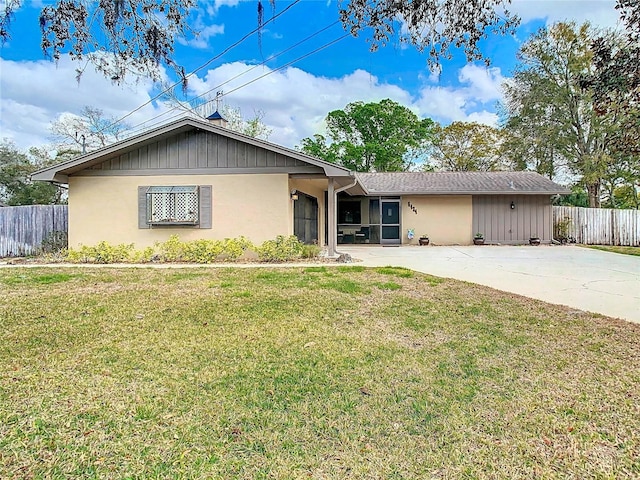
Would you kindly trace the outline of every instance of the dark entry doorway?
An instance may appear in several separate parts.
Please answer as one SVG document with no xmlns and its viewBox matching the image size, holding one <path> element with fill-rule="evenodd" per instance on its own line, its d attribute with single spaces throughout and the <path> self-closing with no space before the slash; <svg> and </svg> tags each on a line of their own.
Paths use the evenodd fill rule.
<svg viewBox="0 0 640 480">
<path fill-rule="evenodd" d="M 382 199 L 381 204 L 382 232 L 381 237 L 381 244 L 400 244 L 400 200 L 390 200 Z"/>
<path fill-rule="evenodd" d="M 298 199 L 294 201 L 294 235 L 302 242 L 306 244 L 311 244 L 318 243 L 318 203 L 316 198 L 307 195 L 298 191 Z"/>
</svg>

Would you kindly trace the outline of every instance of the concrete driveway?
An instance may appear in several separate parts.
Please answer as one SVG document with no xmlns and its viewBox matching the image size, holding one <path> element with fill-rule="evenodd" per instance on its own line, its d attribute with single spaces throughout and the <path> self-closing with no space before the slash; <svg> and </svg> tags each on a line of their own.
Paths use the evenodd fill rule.
<svg viewBox="0 0 640 480">
<path fill-rule="evenodd" d="M 432 246 L 424 247 L 414 246 L 392 247 L 368 246 L 341 246 L 339 250 L 364 261 L 366 266 L 403 266 L 420 272 L 472 282 L 542 300 L 640 323 L 640 257 L 612 253 L 574 246 Z"/>
</svg>

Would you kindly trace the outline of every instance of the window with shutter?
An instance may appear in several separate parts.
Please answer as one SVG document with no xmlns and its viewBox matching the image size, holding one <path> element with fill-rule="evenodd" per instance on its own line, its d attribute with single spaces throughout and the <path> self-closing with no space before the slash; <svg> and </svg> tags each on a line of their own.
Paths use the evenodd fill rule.
<svg viewBox="0 0 640 480">
<path fill-rule="evenodd" d="M 149 228 L 155 226 L 199 226 L 199 228 L 211 228 L 211 186 L 147 186 L 138 188 L 139 228 Z"/>
<path fill-rule="evenodd" d="M 198 224 L 199 218 L 199 198 L 197 186 L 151 186 L 147 191 L 147 222 L 151 225 L 176 225 L 180 224 L 189 225 L 194 225 Z"/>
</svg>

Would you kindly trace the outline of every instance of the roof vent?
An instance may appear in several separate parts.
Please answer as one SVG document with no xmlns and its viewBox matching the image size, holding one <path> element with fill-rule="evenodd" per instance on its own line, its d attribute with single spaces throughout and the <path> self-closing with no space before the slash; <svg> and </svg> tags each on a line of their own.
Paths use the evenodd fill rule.
<svg viewBox="0 0 640 480">
<path fill-rule="evenodd" d="M 207 120 L 213 124 L 221 127 L 226 128 L 228 124 L 228 121 L 216 110 L 215 112 L 207 117 Z"/>
</svg>

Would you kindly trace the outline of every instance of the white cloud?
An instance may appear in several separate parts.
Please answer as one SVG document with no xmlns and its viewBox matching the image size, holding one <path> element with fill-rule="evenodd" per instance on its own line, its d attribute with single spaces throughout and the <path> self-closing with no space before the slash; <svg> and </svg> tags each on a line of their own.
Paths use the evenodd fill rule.
<svg viewBox="0 0 640 480">
<path fill-rule="evenodd" d="M 459 70 L 458 75 L 460 86 L 442 86 L 426 85 L 421 89 L 420 96 L 416 103 L 421 113 L 443 123 L 448 123 L 452 121 L 474 121 L 491 125 L 496 125 L 498 118 L 493 109 L 495 102 L 501 99 L 501 85 L 505 79 L 502 75 L 500 69 L 496 67 L 489 68 L 473 64 L 468 64 Z"/>
<path fill-rule="evenodd" d="M 499 69 L 468 65 L 458 72 L 459 86 L 440 86 L 426 83 L 416 98 L 398 85 L 383 82 L 361 68 L 341 77 L 332 78 L 314 75 L 295 67 L 274 72 L 267 67 L 262 66 L 220 87 L 223 82 L 249 69 L 253 66 L 234 61 L 190 78 L 189 93 L 191 97 L 210 91 L 209 98 L 213 98 L 217 90 L 225 90 L 224 102 L 241 109 L 246 118 L 256 110 L 265 111 L 264 121 L 272 128 L 271 141 L 291 147 L 299 144 L 301 139 L 323 131 L 324 119 L 329 111 L 344 108 L 350 101 L 377 101 L 388 98 L 407 106 L 422 117 L 428 116 L 445 123 L 455 120 L 467 120 L 495 124 L 497 118 L 488 105 L 499 98 L 499 85 L 503 79 Z M 3 136 L 12 137 L 21 149 L 48 143 L 50 123 L 64 114 L 78 114 L 85 105 L 102 109 L 107 116 L 121 117 L 149 100 L 153 95 L 153 85 L 148 81 L 142 81 L 133 86 L 114 86 L 99 74 L 88 70 L 78 86 L 75 81 L 75 64 L 63 58 L 58 67 L 49 62 L 15 62 L 0 59 L 2 96 L 1 127 Z M 167 105 L 156 102 L 138 111 L 126 120 L 132 127 L 170 109 Z M 175 110 L 168 115 L 147 123 L 147 127 L 174 119 L 185 113 Z M 248 85 L 244 84 L 265 74 L 269 74 Z"/>
<path fill-rule="evenodd" d="M 119 117 L 129 112 L 151 98 L 152 82 L 144 79 L 133 85 L 115 85 L 91 68 L 86 70 L 79 84 L 75 80 L 77 64 L 70 61 L 67 57 L 63 57 L 57 65 L 48 61 L 27 61 L 19 62 L 0 59 L 0 89 L 2 96 L 0 107 L 0 128 L 2 136 L 13 139 L 18 147 L 25 149 L 31 146 L 37 146 L 49 142 L 49 124 L 65 112 L 76 114 L 86 105 L 103 109 L 105 116 Z M 126 120 L 131 124 L 152 116 L 166 107 L 149 105 Z"/>
<path fill-rule="evenodd" d="M 619 15 L 615 8 L 615 0 L 513 0 L 512 4 L 509 9 L 520 16 L 523 24 L 536 19 L 544 19 L 548 25 L 560 21 L 574 20 L 579 23 L 588 21 L 595 25 L 603 27 L 615 27 L 619 19 Z"/>
<path fill-rule="evenodd" d="M 464 121 L 475 122 L 492 126 L 497 126 L 499 118 L 498 119 L 498 114 L 484 110 L 483 111 L 473 112 L 467 115 Z"/>
<path fill-rule="evenodd" d="M 237 6 L 240 2 L 240 0 L 214 0 L 214 5 L 216 10 L 220 8 L 222 6 L 233 7 Z"/>
<path fill-rule="evenodd" d="M 494 67 L 488 67 L 471 64 L 466 64 L 459 72 L 458 76 L 460 83 L 469 85 L 469 91 L 470 95 L 484 103 L 499 99 L 501 95 L 501 85 L 505 78 L 501 74 L 500 68 Z"/>
<path fill-rule="evenodd" d="M 209 39 L 216 35 L 224 34 L 225 29 L 224 24 L 215 24 L 204 27 L 196 27 L 197 33 L 193 39 L 187 40 L 181 37 L 178 38 L 178 42 L 183 45 L 189 46 L 194 48 L 203 49 L 209 48 Z"/>
<path fill-rule="evenodd" d="M 245 116 L 250 116 L 254 110 L 262 110 L 266 114 L 264 120 L 273 130 L 270 140 L 291 147 L 297 145 L 303 137 L 311 136 L 322 129 L 324 119 L 329 111 L 343 108 L 350 102 L 358 100 L 369 101 L 378 101 L 385 98 L 390 98 L 405 105 L 410 105 L 411 101 L 409 93 L 398 86 L 380 83 L 377 78 L 362 70 L 357 70 L 350 74 L 337 78 L 331 78 L 316 76 L 297 68 L 290 68 L 275 72 L 266 67 L 255 68 L 249 73 L 221 87 L 220 84 L 252 67 L 236 61 L 208 71 L 203 79 L 198 78 L 190 82 L 190 90 L 197 95 L 212 89 L 211 96 L 218 90 L 225 90 L 224 101 L 231 106 L 240 108 Z M 269 75 L 247 86 L 234 91 L 234 89 L 265 74 Z"/>
<path fill-rule="evenodd" d="M 3 98 L 0 107 L 0 123 L 1 137 L 13 140 L 19 148 L 25 150 L 29 147 L 34 146 L 39 146 L 47 142 L 47 127 L 52 119 L 49 116 L 50 112 L 46 109 L 36 105 L 20 103 L 12 99 Z"/>
</svg>

